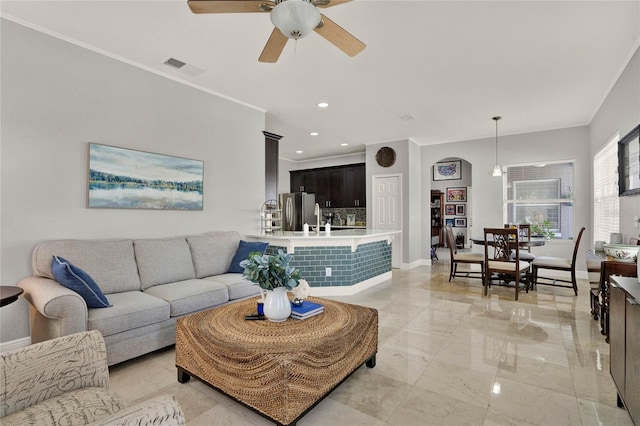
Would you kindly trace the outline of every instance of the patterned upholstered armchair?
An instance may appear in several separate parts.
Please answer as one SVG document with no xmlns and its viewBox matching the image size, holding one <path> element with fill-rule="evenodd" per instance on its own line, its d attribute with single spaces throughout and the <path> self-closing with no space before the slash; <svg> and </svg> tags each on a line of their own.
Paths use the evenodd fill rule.
<svg viewBox="0 0 640 426">
<path fill-rule="evenodd" d="M 179 406 L 172 396 L 164 396 L 133 405 L 110 389 L 105 343 L 101 334 L 94 330 L 65 336 L 35 344 L 16 350 L 0 353 L 0 425 L 82 425 L 86 424 L 103 425 L 185 425 L 185 418 Z"/>
</svg>

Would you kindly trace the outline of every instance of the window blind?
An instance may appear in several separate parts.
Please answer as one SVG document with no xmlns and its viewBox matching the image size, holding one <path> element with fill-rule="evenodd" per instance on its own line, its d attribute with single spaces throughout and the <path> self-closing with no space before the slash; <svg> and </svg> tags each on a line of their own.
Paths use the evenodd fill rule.
<svg viewBox="0 0 640 426">
<path fill-rule="evenodd" d="M 573 237 L 573 223 L 574 219 L 573 202 L 573 184 L 574 166 L 573 162 L 560 162 L 556 163 L 507 166 L 506 192 L 506 223 L 531 223 L 533 229 L 546 231 L 552 234 L 554 238 L 568 239 Z"/>
<path fill-rule="evenodd" d="M 619 208 L 618 185 L 618 148 L 619 134 L 608 141 L 602 149 L 596 153 L 593 160 L 594 180 L 593 189 L 594 211 L 594 216 L 593 235 L 594 241 L 609 241 L 610 233 L 619 232 Z"/>
</svg>

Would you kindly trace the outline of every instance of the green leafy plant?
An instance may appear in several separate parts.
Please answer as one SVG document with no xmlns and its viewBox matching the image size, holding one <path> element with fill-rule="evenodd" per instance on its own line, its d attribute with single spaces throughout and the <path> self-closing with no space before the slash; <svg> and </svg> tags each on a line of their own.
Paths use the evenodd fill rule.
<svg viewBox="0 0 640 426">
<path fill-rule="evenodd" d="M 554 238 L 555 234 L 551 231 L 550 226 L 550 221 L 544 218 L 542 225 L 538 224 L 531 224 L 531 234 L 540 236 L 546 238 Z"/>
<path fill-rule="evenodd" d="M 292 256 L 281 250 L 275 255 L 264 255 L 259 252 L 254 252 L 250 253 L 247 259 L 240 262 L 240 266 L 244 268 L 243 276 L 248 280 L 258 285 L 265 290 L 272 290 L 279 287 L 284 287 L 289 291 L 298 286 L 300 273 L 298 269 L 289 266 Z"/>
</svg>

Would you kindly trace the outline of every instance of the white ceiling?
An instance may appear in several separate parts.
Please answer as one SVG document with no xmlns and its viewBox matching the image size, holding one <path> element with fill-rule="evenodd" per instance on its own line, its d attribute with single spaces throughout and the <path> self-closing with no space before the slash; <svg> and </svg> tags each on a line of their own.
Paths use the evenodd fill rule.
<svg viewBox="0 0 640 426">
<path fill-rule="evenodd" d="M 290 40 L 276 65 L 256 61 L 273 28 L 267 13 L 193 15 L 184 0 L 146 1 L 0 1 L 0 11 L 3 16 L 103 52 L 158 71 L 266 111 L 268 131 L 285 136 L 280 145 L 280 156 L 295 161 L 363 151 L 366 143 L 408 139 L 423 145 L 495 136 L 494 114 L 504 116 L 499 124 L 500 136 L 588 124 L 640 42 L 640 1 L 381 1 L 361 0 L 321 10 L 327 16 L 367 44 L 365 51 L 351 59 L 316 33 L 296 42 Z M 194 78 L 161 63 L 169 56 L 207 70 Z M 321 110 L 315 105 L 320 101 L 328 101 L 331 107 Z M 414 115 L 413 121 L 399 118 L 406 115 Z M 309 136 L 310 131 L 320 132 L 320 136 Z"/>
</svg>

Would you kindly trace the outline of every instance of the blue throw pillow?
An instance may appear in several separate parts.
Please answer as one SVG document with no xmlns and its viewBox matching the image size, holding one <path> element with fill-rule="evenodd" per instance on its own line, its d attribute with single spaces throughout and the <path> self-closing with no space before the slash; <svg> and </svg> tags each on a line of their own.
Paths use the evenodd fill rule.
<svg viewBox="0 0 640 426">
<path fill-rule="evenodd" d="M 83 270 L 71 264 L 67 260 L 54 255 L 51 264 L 51 271 L 54 277 L 61 285 L 74 291 L 81 295 L 89 308 L 103 308 L 112 306 L 109 302 L 93 279 Z"/>
<path fill-rule="evenodd" d="M 250 253 L 255 252 L 261 252 L 263 255 L 266 250 L 268 243 L 262 242 L 247 242 L 240 239 L 239 246 L 228 270 L 229 273 L 244 273 L 244 268 L 240 267 L 239 263 L 242 261 L 247 259 Z"/>
</svg>

